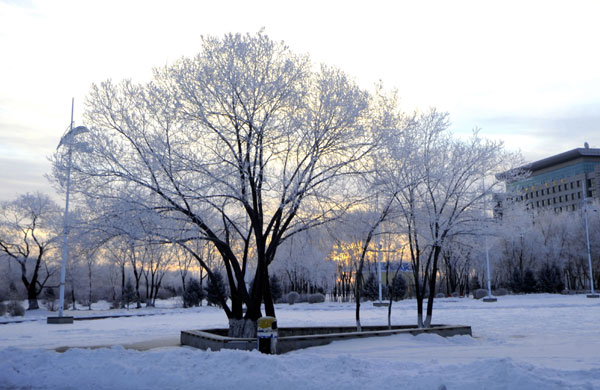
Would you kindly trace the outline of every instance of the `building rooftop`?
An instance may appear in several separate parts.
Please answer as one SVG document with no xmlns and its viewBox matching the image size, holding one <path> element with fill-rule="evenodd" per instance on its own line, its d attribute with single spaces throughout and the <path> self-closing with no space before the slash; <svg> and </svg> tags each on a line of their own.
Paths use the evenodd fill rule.
<svg viewBox="0 0 600 390">
<path fill-rule="evenodd" d="M 578 148 L 574 149 L 540 160 L 527 164 L 517 169 L 529 171 L 535 171 L 539 170 L 562 163 L 582 157 L 588 157 L 586 156 L 595 157 L 600 157 L 600 148 L 591 148 Z"/>
<path fill-rule="evenodd" d="M 534 173 L 537 171 L 583 157 L 600 157 L 600 148 L 590 148 L 586 143 L 584 148 L 577 148 L 552 156 L 533 162 L 524 165 L 496 175 L 497 179 L 511 181 L 511 178 L 522 178 L 522 174 L 527 172 Z"/>
</svg>

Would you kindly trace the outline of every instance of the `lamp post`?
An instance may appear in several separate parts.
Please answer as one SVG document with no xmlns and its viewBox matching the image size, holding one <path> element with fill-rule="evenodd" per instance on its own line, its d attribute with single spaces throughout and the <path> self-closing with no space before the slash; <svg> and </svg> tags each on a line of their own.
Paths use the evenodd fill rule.
<svg viewBox="0 0 600 390">
<path fill-rule="evenodd" d="M 74 145 L 73 141 L 78 134 L 84 133 L 89 131 L 86 127 L 80 126 L 73 128 L 73 118 L 74 98 L 72 104 L 71 120 L 69 130 L 63 135 L 57 148 L 57 151 L 62 145 L 67 145 L 67 172 L 66 197 L 64 219 L 63 244 L 59 293 L 59 310 L 58 317 L 47 317 L 47 324 L 60 324 L 73 323 L 73 316 L 63 316 L 64 304 L 65 283 L 66 271 L 66 264 L 68 251 L 67 246 L 69 227 L 68 220 L 70 181 L 70 177 L 72 158 L 72 150 Z"/>
<path fill-rule="evenodd" d="M 382 222 L 380 222 L 377 226 L 376 232 L 377 236 L 377 264 L 378 286 L 378 301 L 372 304 L 376 307 L 387 307 L 388 303 L 382 301 L 382 289 L 381 266 L 381 230 L 380 226 Z M 376 197 L 376 211 L 379 212 L 379 195 L 377 192 Z M 377 167 L 377 159 L 375 163 Z"/>
<path fill-rule="evenodd" d="M 591 255 L 590 243 L 589 230 L 588 213 L 587 182 L 587 177 L 584 173 L 584 182 L 583 189 L 584 193 L 583 200 L 583 208 L 585 225 L 586 237 L 587 253 L 589 269 L 590 279 L 590 285 L 591 289 L 590 294 L 587 295 L 588 298 L 600 298 L 599 294 L 595 293 L 594 288 L 594 282 L 592 262 Z"/>
<path fill-rule="evenodd" d="M 487 222 L 486 225 L 486 230 L 484 233 L 484 239 L 486 262 L 487 283 L 488 295 L 483 298 L 483 302 L 496 302 L 497 298 L 492 296 L 491 289 L 490 263 L 489 258 L 489 251 L 487 233 Z M 486 217 L 486 212 L 487 206 L 485 188 L 485 172 L 482 177 L 483 203 L 483 214 L 484 220 Z"/>
</svg>

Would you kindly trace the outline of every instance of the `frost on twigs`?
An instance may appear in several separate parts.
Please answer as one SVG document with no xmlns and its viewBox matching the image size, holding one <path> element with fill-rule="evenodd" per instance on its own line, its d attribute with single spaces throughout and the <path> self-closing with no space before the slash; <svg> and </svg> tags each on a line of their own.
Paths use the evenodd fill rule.
<svg viewBox="0 0 600 390">
<path fill-rule="evenodd" d="M 360 160 L 374 148 L 371 138 L 366 135 L 365 121 L 368 109 L 368 95 L 340 70 L 325 66 L 315 70 L 307 56 L 295 54 L 286 46 L 260 33 L 254 35 L 230 34 L 220 37 L 203 37 L 201 53 L 192 58 L 184 58 L 169 66 L 156 69 L 151 83 L 138 84 L 128 80 L 120 82 L 107 81 L 93 85 L 88 100 L 85 122 L 90 131 L 80 135 L 80 141 L 94 146 L 85 152 L 74 150 L 72 174 L 79 194 L 90 201 L 101 202 L 109 229 L 118 225 L 117 234 L 178 246 L 189 254 L 207 274 L 223 272 L 230 299 L 219 298 L 217 303 L 230 319 L 259 319 L 264 301 L 266 315 L 274 316 L 273 298 L 270 293 L 268 271 L 280 244 L 297 233 L 337 218 L 355 199 L 354 189 L 347 185 L 349 178 L 361 172 Z M 198 242 L 206 243 L 214 256 L 209 259 L 199 248 Z M 244 280 L 252 280 L 260 287 L 249 291 Z M 55 166 L 61 167 L 61 156 L 55 156 Z"/>
</svg>

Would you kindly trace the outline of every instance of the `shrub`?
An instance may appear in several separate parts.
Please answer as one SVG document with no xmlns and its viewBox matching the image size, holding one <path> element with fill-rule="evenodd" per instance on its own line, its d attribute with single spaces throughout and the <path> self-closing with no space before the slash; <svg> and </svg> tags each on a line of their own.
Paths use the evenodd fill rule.
<svg viewBox="0 0 600 390">
<path fill-rule="evenodd" d="M 519 269 L 515 268 L 513 272 L 511 283 L 511 289 L 516 293 L 532 293 L 537 291 L 537 282 L 534 274 L 531 269 L 526 269 L 524 273 L 521 273 Z"/>
<path fill-rule="evenodd" d="M 478 278 L 475 276 L 474 276 L 470 279 L 469 284 L 469 286 L 471 291 L 474 291 L 481 288 L 481 285 Z"/>
<path fill-rule="evenodd" d="M 307 294 L 300 294 L 300 295 L 296 302 L 299 303 L 307 303 L 309 295 Z"/>
<path fill-rule="evenodd" d="M 7 309 L 8 309 L 9 314 L 14 317 L 19 316 L 24 316 L 25 312 L 25 310 L 21 304 L 22 303 L 20 303 L 16 301 L 11 301 L 8 305 Z"/>
<path fill-rule="evenodd" d="M 183 299 L 184 307 L 187 308 L 187 307 L 200 306 L 203 299 L 205 298 L 206 294 L 200 283 L 197 279 L 192 278 L 189 282 L 183 295 Z"/>
<path fill-rule="evenodd" d="M 401 300 L 405 297 L 408 289 L 407 285 L 406 280 L 402 274 L 398 273 L 392 281 L 392 284 L 390 288 L 390 292 L 392 300 L 396 301 Z"/>
<path fill-rule="evenodd" d="M 129 304 L 135 300 L 136 296 L 135 288 L 134 287 L 131 278 L 129 277 L 126 282 L 124 291 L 123 292 L 123 299 L 126 306 L 129 311 Z"/>
<path fill-rule="evenodd" d="M 297 292 L 293 291 L 290 291 L 287 296 L 287 300 L 288 304 L 293 305 L 298 300 L 300 296 Z"/>
<path fill-rule="evenodd" d="M 485 289 L 475 289 L 473 293 L 473 297 L 476 299 L 480 299 L 485 297 L 488 295 L 488 291 Z"/>
<path fill-rule="evenodd" d="M 0 316 L 4 316 L 6 313 L 7 309 L 6 305 L 2 302 L 0 302 Z"/>
<path fill-rule="evenodd" d="M 272 298 L 273 302 L 276 302 L 280 300 L 283 294 L 282 288 L 278 278 L 274 275 L 271 275 L 269 279 L 270 291 Z"/>
<path fill-rule="evenodd" d="M 56 304 L 56 294 L 54 288 L 45 288 L 43 292 L 43 297 L 46 308 L 51 311 L 55 311 L 57 309 Z"/>
<path fill-rule="evenodd" d="M 552 265 L 546 264 L 543 265 L 538 275 L 538 290 L 542 292 L 555 293 L 561 292 L 564 288 L 564 283 L 562 279 L 561 272 L 558 266 L 554 262 Z"/>
<path fill-rule="evenodd" d="M 283 295 L 274 303 L 279 303 L 283 304 L 284 303 L 288 303 L 287 299 L 287 295 Z"/>
<path fill-rule="evenodd" d="M 522 291 L 525 293 L 533 293 L 537 291 L 537 282 L 534 274 L 532 270 L 528 269 L 527 269 L 523 278 L 523 282 Z"/>
<path fill-rule="evenodd" d="M 493 295 L 498 296 L 503 296 L 508 295 L 508 290 L 505 288 L 497 288 L 493 293 Z"/>
<path fill-rule="evenodd" d="M 379 296 L 378 289 L 378 282 L 375 273 L 371 272 L 361 288 L 361 297 L 365 300 L 372 301 L 377 300 Z"/>
<path fill-rule="evenodd" d="M 223 277 L 219 272 L 212 273 L 213 277 L 209 277 L 206 290 L 206 297 L 208 305 L 217 306 L 221 306 L 220 298 L 222 297 L 227 300 L 227 288 L 224 282 Z"/>
<path fill-rule="evenodd" d="M 321 303 L 325 302 L 325 297 L 323 294 L 319 293 L 317 293 L 309 295 L 308 299 L 308 303 L 314 304 L 312 303 Z"/>
</svg>

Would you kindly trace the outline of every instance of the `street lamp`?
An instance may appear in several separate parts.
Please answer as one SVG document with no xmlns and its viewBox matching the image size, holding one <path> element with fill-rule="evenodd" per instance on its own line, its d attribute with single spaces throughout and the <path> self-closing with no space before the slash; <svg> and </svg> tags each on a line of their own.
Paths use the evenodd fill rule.
<svg viewBox="0 0 600 390">
<path fill-rule="evenodd" d="M 67 253 L 67 241 L 69 229 L 68 220 L 69 201 L 70 181 L 70 175 L 72 159 L 72 151 L 74 146 L 77 146 L 74 142 L 76 136 L 89 131 L 86 127 L 80 126 L 73 128 L 73 100 L 72 102 L 71 123 L 68 131 L 63 135 L 57 148 L 57 150 L 64 145 L 67 147 L 67 157 L 68 155 L 67 170 L 66 197 L 64 220 L 64 224 L 62 256 L 59 295 L 59 310 L 58 317 L 47 317 L 47 324 L 60 324 L 73 323 L 73 316 L 63 316 L 66 269 Z"/>
<path fill-rule="evenodd" d="M 584 174 L 584 182 L 583 189 L 584 193 L 583 200 L 583 207 L 585 226 L 586 234 L 587 254 L 589 267 L 590 281 L 591 292 L 586 296 L 589 298 L 599 298 L 600 295 L 594 292 L 594 282 L 592 262 L 591 257 L 590 242 L 589 231 L 588 214 L 588 210 L 587 185 L 587 178 Z"/>
<path fill-rule="evenodd" d="M 497 298 L 492 296 L 491 289 L 490 263 L 489 258 L 489 252 L 487 232 L 487 222 L 486 227 L 484 234 L 485 253 L 486 259 L 487 286 L 488 291 L 488 295 L 483 298 L 483 302 L 496 302 Z M 483 213 L 484 221 L 486 218 L 486 214 L 487 204 L 486 199 L 487 199 L 485 191 L 485 172 L 482 177 L 483 203 Z"/>
</svg>

